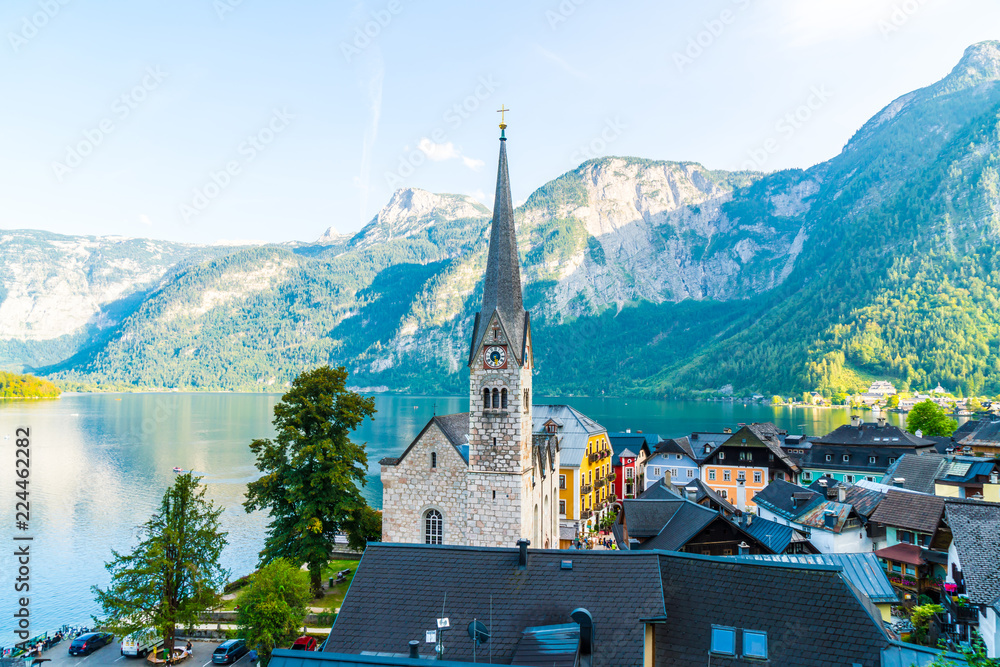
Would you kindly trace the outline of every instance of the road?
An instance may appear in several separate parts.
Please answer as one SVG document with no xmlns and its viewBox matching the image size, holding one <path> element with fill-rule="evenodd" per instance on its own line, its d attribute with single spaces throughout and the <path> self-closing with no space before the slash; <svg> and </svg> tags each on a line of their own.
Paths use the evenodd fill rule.
<svg viewBox="0 0 1000 667">
<path fill-rule="evenodd" d="M 43 653 L 42 657 L 51 661 L 51 665 L 44 663 L 40 667 L 149 667 L 150 663 L 144 659 L 120 655 L 120 642 L 116 641 L 99 649 L 87 656 L 68 656 L 69 642 L 63 641 Z M 185 667 L 212 667 L 211 653 L 222 641 L 202 641 L 194 640 L 192 657 L 178 665 Z M 248 653 L 235 662 L 233 667 L 249 667 Z M 176 643 L 176 647 L 183 647 L 184 641 Z"/>
</svg>

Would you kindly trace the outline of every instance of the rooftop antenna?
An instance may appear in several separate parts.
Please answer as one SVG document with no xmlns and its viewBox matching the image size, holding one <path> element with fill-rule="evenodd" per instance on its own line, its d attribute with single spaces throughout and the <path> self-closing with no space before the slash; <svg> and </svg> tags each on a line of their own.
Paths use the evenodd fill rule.
<svg viewBox="0 0 1000 667">
<path fill-rule="evenodd" d="M 436 416 L 436 401 L 435 401 L 432 406 L 432 416 Z"/>
<path fill-rule="evenodd" d="M 480 645 L 489 641 L 490 637 L 489 631 L 486 625 L 475 618 L 468 626 L 468 633 L 474 644 L 473 648 L 474 652 L 473 657 L 473 662 L 477 663 L 477 650 Z"/>
</svg>

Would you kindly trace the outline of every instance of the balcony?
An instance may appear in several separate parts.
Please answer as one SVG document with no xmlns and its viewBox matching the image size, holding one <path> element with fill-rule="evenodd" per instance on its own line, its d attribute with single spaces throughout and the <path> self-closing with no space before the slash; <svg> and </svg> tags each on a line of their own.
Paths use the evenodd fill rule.
<svg viewBox="0 0 1000 667">
<path fill-rule="evenodd" d="M 581 486 L 581 495 L 585 495 L 591 493 L 593 489 L 593 488 L 590 484 L 586 484 L 586 485 Z"/>
<path fill-rule="evenodd" d="M 602 477 L 597 477 L 595 480 L 594 484 L 595 488 L 600 488 L 604 486 L 606 482 L 606 478 Z"/>
<path fill-rule="evenodd" d="M 599 459 L 599 454 L 595 453 L 593 453 L 589 455 L 588 459 L 590 463 L 594 463 L 598 461 Z"/>
<path fill-rule="evenodd" d="M 946 612 L 950 613 L 954 622 L 970 625 L 978 625 L 979 619 L 979 614 L 978 607 L 970 604 L 964 595 L 951 594 L 946 591 L 941 594 L 942 605 Z"/>
<path fill-rule="evenodd" d="M 589 519 L 593 516 L 593 512 L 589 510 L 582 510 L 580 514 L 580 518 L 583 520 Z"/>
<path fill-rule="evenodd" d="M 616 481 L 617 476 L 616 473 L 612 473 L 607 476 L 607 480 L 608 482 L 612 482 Z"/>
</svg>

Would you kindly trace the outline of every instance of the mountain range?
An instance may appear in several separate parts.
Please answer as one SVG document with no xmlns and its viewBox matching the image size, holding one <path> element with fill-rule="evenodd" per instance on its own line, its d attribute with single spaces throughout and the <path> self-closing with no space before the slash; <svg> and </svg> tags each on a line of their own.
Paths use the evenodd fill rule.
<svg viewBox="0 0 1000 667">
<path fill-rule="evenodd" d="M 857 131 L 838 156 L 808 169 L 763 173 L 708 170 L 700 164 L 613 156 L 591 160 L 537 189 L 516 211 L 526 306 L 531 311 L 537 364 L 536 391 L 550 394 L 667 395 L 860 389 L 876 376 L 909 390 L 942 385 L 963 394 L 1000 394 L 1000 41 L 973 44 L 947 78 L 894 100 Z M 213 246 L 111 237 L 64 236 L 32 230 L 0 231 L 0 366 L 86 386 L 280 391 L 300 371 L 327 363 L 347 366 L 357 387 L 423 393 L 464 391 L 468 339 L 481 292 L 491 212 L 471 197 L 402 189 L 359 233 L 348 237 L 329 231 L 313 243 Z"/>
</svg>

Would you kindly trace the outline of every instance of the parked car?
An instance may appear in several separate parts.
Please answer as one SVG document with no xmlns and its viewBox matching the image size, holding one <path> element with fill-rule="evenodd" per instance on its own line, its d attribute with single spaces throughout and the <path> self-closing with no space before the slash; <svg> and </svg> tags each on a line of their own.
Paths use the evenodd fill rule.
<svg viewBox="0 0 1000 667">
<path fill-rule="evenodd" d="M 213 651 L 212 661 L 216 664 L 230 664 L 235 662 L 248 652 L 244 639 L 232 639 L 221 644 Z"/>
<path fill-rule="evenodd" d="M 122 639 L 121 646 L 121 655 L 144 657 L 156 649 L 163 645 L 163 638 L 154 628 L 148 628 L 147 629 L 133 633 Z"/>
<path fill-rule="evenodd" d="M 317 639 L 307 635 L 303 635 L 296 639 L 291 648 L 293 650 L 299 650 L 312 651 L 316 650 L 317 644 Z"/>
<path fill-rule="evenodd" d="M 112 642 L 114 638 L 112 634 L 103 632 L 93 632 L 84 634 L 77 637 L 72 641 L 68 650 L 69 655 L 88 655 L 94 651 Z"/>
</svg>

